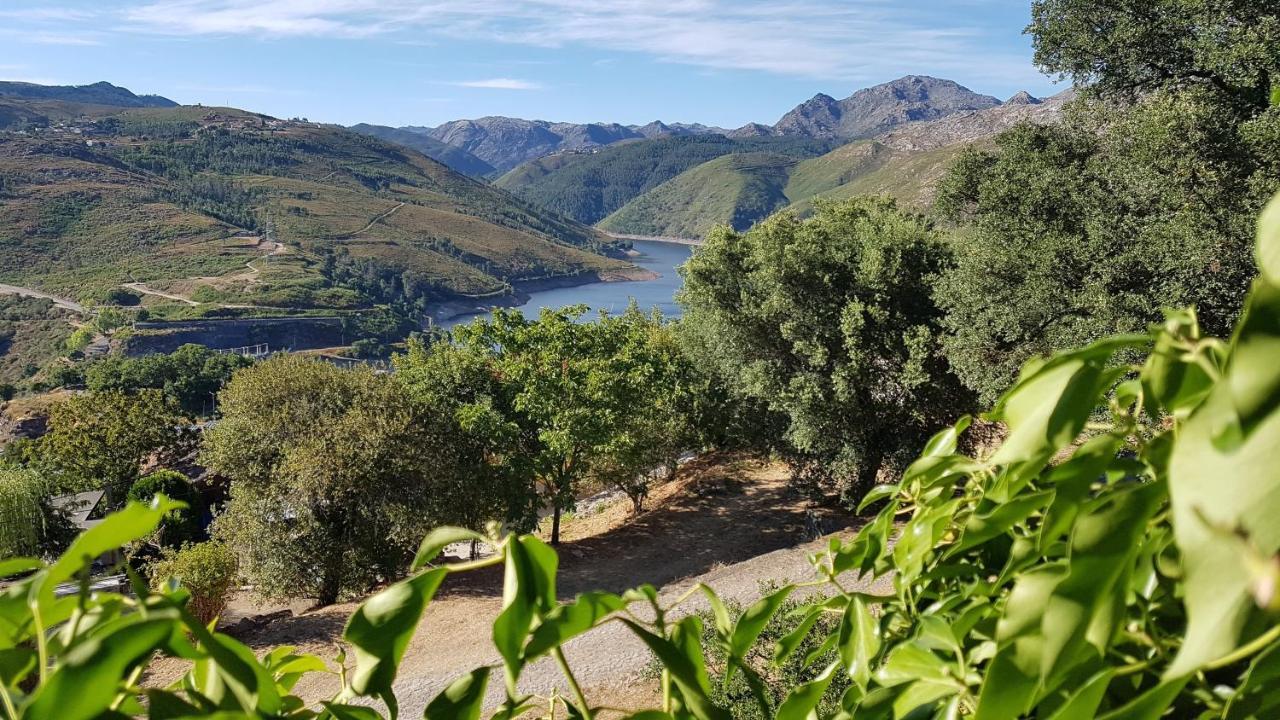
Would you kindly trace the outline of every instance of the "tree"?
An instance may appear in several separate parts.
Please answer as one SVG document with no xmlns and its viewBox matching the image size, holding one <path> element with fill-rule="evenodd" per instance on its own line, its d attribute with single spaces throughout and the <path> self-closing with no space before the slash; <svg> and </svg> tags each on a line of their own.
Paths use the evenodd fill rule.
<svg viewBox="0 0 1280 720">
<path fill-rule="evenodd" d="M 42 508 L 43 483 L 37 474 L 30 470 L 0 467 L 0 558 L 25 557 L 36 555 L 40 548 L 43 533 L 44 515 Z"/>
<path fill-rule="evenodd" d="M 933 277 L 950 262 L 942 237 L 923 219 L 898 210 L 890 200 L 859 199 L 841 204 L 821 204 L 813 218 L 803 222 L 784 212 L 742 234 L 719 228 L 682 269 L 686 285 L 679 299 L 686 311 L 682 323 L 696 365 L 716 373 L 737 396 L 757 401 L 786 417 L 785 443 L 800 472 L 812 469 L 831 474 L 849 500 L 870 489 L 882 467 L 900 465 L 905 453 L 970 401 L 940 355 L 939 310 L 928 293 Z"/>
<path fill-rule="evenodd" d="M 591 470 L 592 476 L 605 485 L 619 489 L 630 498 L 635 513 L 641 512 L 654 477 L 674 478 L 680 453 L 698 446 L 698 434 L 692 423 L 690 394 L 698 387 L 698 374 L 682 351 L 672 327 L 664 323 L 659 311 L 646 317 L 633 302 L 621 316 L 601 318 L 604 332 L 620 336 L 622 342 L 616 351 L 629 369 L 630 381 L 639 384 L 638 391 L 627 394 L 631 404 L 619 415 L 617 425 L 607 442 L 600 448 Z"/>
<path fill-rule="evenodd" d="M 282 355 L 239 372 L 220 395 L 221 421 L 206 433 L 201 459 L 210 470 L 231 479 L 230 502 L 215 523 L 215 535 L 240 552 L 242 571 L 263 595 L 282 597 L 316 597 L 323 604 L 335 602 L 342 593 L 360 591 L 377 582 L 393 579 L 403 572 L 422 533 L 436 522 L 430 512 L 435 477 L 448 477 L 454 470 L 439 418 L 412 402 L 394 379 L 367 369 L 343 370 L 324 362 Z"/>
<path fill-rule="evenodd" d="M 1205 84 L 1230 97 L 1234 103 L 1259 109 L 1266 108 L 1272 87 L 1280 78 L 1280 10 L 1273 2 L 1250 0 L 1036 0 L 1032 5 L 1032 22 L 1028 30 L 1035 36 L 1035 62 L 1047 72 L 1073 77 L 1078 84 L 1091 87 L 1103 95 L 1130 100 L 1157 89 Z"/>
<path fill-rule="evenodd" d="M 1056 128 L 1018 127 L 997 138 L 995 151 L 971 150 L 960 158 L 940 189 L 939 210 L 961 226 L 955 243 L 956 265 L 938 285 L 938 302 L 946 308 L 946 354 L 965 383 L 989 402 L 1006 389 L 1029 358 L 1117 333 L 1139 331 L 1160 320 L 1162 307 L 1194 305 L 1206 332 L 1225 335 L 1236 319 L 1255 268 L 1250 251 L 1254 216 L 1280 184 L 1280 107 L 1268 107 L 1280 64 L 1280 14 L 1275 4 L 1241 0 L 1037 0 L 1032 9 L 1037 62 L 1044 70 L 1072 77 L 1086 95 L 1069 108 L 1065 124 Z"/>
<path fill-rule="evenodd" d="M 173 511 L 163 520 L 157 533 L 157 540 L 162 547 L 178 548 L 185 544 L 199 539 L 203 532 L 201 521 L 204 511 L 204 503 L 198 491 L 186 476 L 176 471 L 161 469 L 141 478 L 130 487 L 127 496 L 130 501 L 149 503 L 159 493 L 171 499 L 185 503 L 188 507 Z"/>
<path fill-rule="evenodd" d="M 238 354 L 217 352 L 201 345 L 187 344 L 168 354 L 157 354 L 134 358 L 113 355 L 88 365 L 84 372 L 86 386 L 92 391 L 105 391 L 110 390 L 131 393 L 144 389 L 162 390 L 185 411 L 193 415 L 201 415 L 211 413 L 217 391 L 221 389 L 236 371 L 252 364 L 252 360 Z"/>
<path fill-rule="evenodd" d="M 495 520 L 516 531 L 527 531 L 535 525 L 538 512 L 537 495 L 522 442 L 522 431 L 498 374 L 493 371 L 488 354 L 448 342 L 427 343 L 412 339 L 408 352 L 395 360 L 396 377 L 413 400 L 444 423 L 453 462 L 453 472 L 437 474 L 434 482 L 436 490 L 432 495 L 432 516 L 454 525 L 482 532 L 488 523 Z"/>
<path fill-rule="evenodd" d="M 534 482 L 552 513 L 551 541 L 558 544 L 562 511 L 572 508 L 581 482 L 633 413 L 640 412 L 652 368 L 643 358 L 626 353 L 627 337 L 624 325 L 606 322 L 578 322 L 586 308 L 580 306 L 554 311 L 544 309 L 537 321 L 530 321 L 517 311 L 496 311 L 491 317 L 454 329 L 455 340 L 467 350 L 485 356 L 491 373 L 498 379 L 497 401 L 491 405 L 518 429 L 516 457 L 523 473 Z"/>
<path fill-rule="evenodd" d="M 159 456 L 180 456 L 186 453 L 190 436 L 181 417 L 167 398 L 157 390 L 144 390 L 132 395 L 111 391 L 78 395 L 58 402 L 51 408 L 47 433 L 39 439 L 36 451 L 38 464 L 49 471 L 49 477 L 61 490 L 72 491 L 103 489 L 107 494 L 106 501 L 109 508 L 119 505 L 149 459 Z"/>
</svg>

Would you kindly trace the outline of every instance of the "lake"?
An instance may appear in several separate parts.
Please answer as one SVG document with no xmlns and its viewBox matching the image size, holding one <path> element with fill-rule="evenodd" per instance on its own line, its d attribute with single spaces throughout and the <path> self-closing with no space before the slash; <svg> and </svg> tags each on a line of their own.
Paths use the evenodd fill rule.
<svg viewBox="0 0 1280 720">
<path fill-rule="evenodd" d="M 641 254 L 631 259 L 633 263 L 656 273 L 661 276 L 654 280 L 623 282 L 600 282 L 530 293 L 530 301 L 518 307 L 528 318 L 536 318 L 543 308 L 555 309 L 583 303 L 590 308 L 584 319 L 593 319 L 601 308 L 615 315 L 623 312 L 633 297 L 640 309 L 647 312 L 657 307 L 668 318 L 680 317 L 681 312 L 674 300 L 675 293 L 682 286 L 682 280 L 676 269 L 692 255 L 693 246 L 674 243 L 635 240 L 632 247 Z M 476 315 L 468 315 L 441 323 L 445 327 L 471 321 Z"/>
</svg>

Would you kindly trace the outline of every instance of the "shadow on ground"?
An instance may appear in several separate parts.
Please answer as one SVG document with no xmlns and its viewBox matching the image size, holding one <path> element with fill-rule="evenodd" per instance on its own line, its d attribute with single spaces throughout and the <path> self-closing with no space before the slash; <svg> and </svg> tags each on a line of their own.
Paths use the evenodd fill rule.
<svg viewBox="0 0 1280 720">
<path fill-rule="evenodd" d="M 718 453 L 704 456 L 682 466 L 677 482 L 685 485 L 667 501 L 600 535 L 564 543 L 559 547 L 560 567 L 557 592 L 564 600 L 587 590 L 621 591 L 647 582 L 659 587 L 682 578 L 699 575 L 719 565 L 731 564 L 813 539 L 809 511 L 816 514 L 822 534 L 851 527 L 856 519 L 850 514 L 813 506 L 788 486 L 785 469 L 743 455 Z M 496 596 L 501 594 L 501 568 L 451 576 L 438 595 Z"/>
</svg>

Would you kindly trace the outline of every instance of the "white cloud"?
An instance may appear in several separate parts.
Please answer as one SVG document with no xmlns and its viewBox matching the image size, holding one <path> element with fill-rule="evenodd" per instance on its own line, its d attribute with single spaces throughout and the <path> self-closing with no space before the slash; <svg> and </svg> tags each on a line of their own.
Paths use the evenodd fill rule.
<svg viewBox="0 0 1280 720">
<path fill-rule="evenodd" d="M 100 40 L 90 36 L 65 33 L 43 33 L 23 34 L 22 38 L 24 42 L 46 45 L 85 46 L 94 46 L 102 44 Z"/>
<path fill-rule="evenodd" d="M 545 48 L 574 47 L 643 54 L 664 61 L 720 70 L 753 70 L 802 77 L 851 81 L 879 79 L 915 71 L 952 72 L 972 78 L 1030 79 L 1037 76 L 1024 53 L 993 49 L 974 13 L 936 2 L 925 6 L 884 0 L 581 0 L 136 0 L 115 13 L 121 30 L 169 36 L 226 36 L 363 38 L 378 37 L 400 42 L 427 42 L 440 38 L 486 41 Z M 968 5 L 1013 8 L 1012 0 L 972 0 Z"/>
<path fill-rule="evenodd" d="M 457 82 L 452 84 L 460 87 L 494 89 L 513 90 L 535 90 L 542 89 L 542 85 L 537 83 L 523 80 L 508 78 L 494 78 L 490 79 Z"/>
</svg>

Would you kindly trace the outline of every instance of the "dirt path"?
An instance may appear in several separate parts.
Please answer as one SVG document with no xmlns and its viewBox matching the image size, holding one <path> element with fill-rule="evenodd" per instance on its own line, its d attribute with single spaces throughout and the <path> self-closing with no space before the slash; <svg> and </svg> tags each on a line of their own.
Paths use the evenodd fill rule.
<svg viewBox="0 0 1280 720">
<path fill-rule="evenodd" d="M 626 507 L 613 507 L 592 518 L 575 518 L 566 527 L 566 541 L 560 548 L 559 596 L 566 600 L 581 592 L 596 589 L 619 591 L 647 582 L 659 587 L 668 603 L 698 582 L 706 582 L 727 599 L 747 605 L 760 595 L 761 583 L 813 579 L 806 556 L 824 544 L 805 537 L 809 504 L 787 489 L 785 468 L 735 457 L 718 456 L 696 460 L 683 467 L 677 480 L 656 490 L 653 509 L 621 524 Z M 396 690 L 404 717 L 420 716 L 425 705 L 451 680 L 476 667 L 500 662 L 491 640 L 491 625 L 501 606 L 501 569 L 493 569 L 450 578 L 430 607 L 400 669 Z M 651 701 L 656 682 L 643 676 L 650 657 L 644 646 L 619 623 L 608 623 L 566 644 L 565 651 L 583 686 L 613 704 L 629 705 Z M 328 657 L 354 604 L 344 604 L 275 623 L 247 640 L 257 649 L 288 643 Z M 524 691 L 546 694 L 555 686 L 567 693 L 555 665 L 548 658 L 527 668 L 520 683 Z M 306 677 L 296 690 L 310 702 L 329 697 L 337 688 L 336 678 Z M 818 510 L 824 532 L 847 532 L 851 518 L 831 511 Z M 490 708 L 501 701 L 500 672 L 487 697 Z M 682 606 L 685 613 L 706 607 L 700 595 Z M 599 533 L 580 537 L 582 525 Z M 858 581 L 848 579 L 846 587 L 859 587 Z"/>
<path fill-rule="evenodd" d="M 0 283 L 0 294 L 9 294 L 35 298 L 51 300 L 57 306 L 80 313 L 88 314 L 89 310 L 83 305 L 72 300 L 52 295 L 35 289 Z"/>
<path fill-rule="evenodd" d="M 370 220 L 368 224 L 358 231 L 347 237 L 354 237 L 364 233 L 370 229 L 376 224 L 389 217 L 407 204 L 401 201 L 400 203 L 386 212 L 382 213 Z"/>
<path fill-rule="evenodd" d="M 148 287 L 142 283 L 139 282 L 123 283 L 121 286 L 134 291 L 140 293 L 159 297 L 186 304 L 190 306 L 197 306 L 201 304 L 188 298 L 159 291 Z"/>
</svg>

